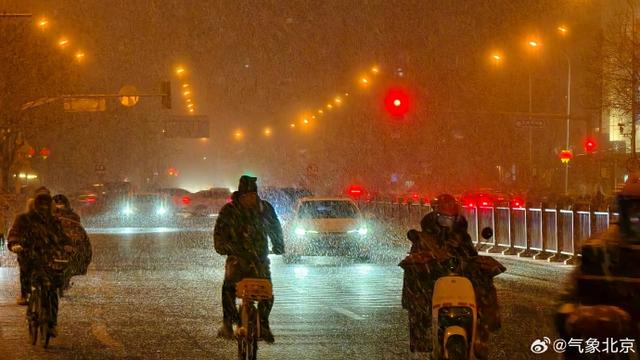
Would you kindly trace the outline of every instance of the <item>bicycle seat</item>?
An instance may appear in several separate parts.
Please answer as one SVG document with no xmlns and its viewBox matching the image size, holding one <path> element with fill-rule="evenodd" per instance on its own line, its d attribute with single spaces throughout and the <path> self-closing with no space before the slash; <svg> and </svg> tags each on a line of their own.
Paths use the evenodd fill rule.
<svg viewBox="0 0 640 360">
<path fill-rule="evenodd" d="M 236 288 L 236 297 L 238 298 L 252 300 L 252 301 L 267 300 L 273 298 L 272 285 L 269 279 L 253 278 L 246 278 L 237 283 Z"/>
</svg>

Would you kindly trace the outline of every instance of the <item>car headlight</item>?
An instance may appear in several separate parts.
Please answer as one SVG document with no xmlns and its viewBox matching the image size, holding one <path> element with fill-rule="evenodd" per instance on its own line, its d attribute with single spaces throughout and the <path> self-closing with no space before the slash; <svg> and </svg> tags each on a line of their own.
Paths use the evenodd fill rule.
<svg viewBox="0 0 640 360">
<path fill-rule="evenodd" d="M 360 228 L 348 231 L 348 233 L 356 233 L 361 236 L 364 236 L 368 234 L 368 229 L 364 226 L 360 227 Z"/>
<path fill-rule="evenodd" d="M 295 234 L 298 236 L 304 236 L 306 232 L 304 228 L 300 227 L 299 227 L 295 229 Z"/>
<path fill-rule="evenodd" d="M 131 206 L 127 205 L 123 208 L 123 210 L 122 211 L 124 215 L 129 215 L 133 214 L 133 208 Z"/>
<path fill-rule="evenodd" d="M 165 207 L 159 207 L 156 211 L 156 212 L 158 215 L 162 215 L 166 214 L 167 211 Z"/>
</svg>

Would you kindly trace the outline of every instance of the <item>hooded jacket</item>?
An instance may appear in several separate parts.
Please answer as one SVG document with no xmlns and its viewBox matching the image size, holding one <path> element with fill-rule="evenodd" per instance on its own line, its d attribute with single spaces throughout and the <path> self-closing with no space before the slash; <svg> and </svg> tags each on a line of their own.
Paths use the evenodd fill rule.
<svg viewBox="0 0 640 360">
<path fill-rule="evenodd" d="M 274 254 L 284 254 L 284 244 L 282 228 L 273 207 L 269 202 L 259 199 L 257 209 L 244 208 L 239 201 L 239 192 L 232 193 L 232 201 L 222 208 L 217 219 L 214 230 L 214 245 L 216 252 L 222 255 L 236 256 L 252 262 L 256 260 L 267 263 L 269 252 L 269 240 L 271 241 Z"/>
</svg>

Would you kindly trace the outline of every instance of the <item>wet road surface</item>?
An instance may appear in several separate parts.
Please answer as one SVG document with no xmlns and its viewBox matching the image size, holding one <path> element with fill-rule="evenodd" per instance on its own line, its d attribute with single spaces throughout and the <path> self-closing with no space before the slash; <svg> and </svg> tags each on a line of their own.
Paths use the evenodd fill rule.
<svg viewBox="0 0 640 360">
<path fill-rule="evenodd" d="M 15 256 L 3 249 L 0 255 L 0 359 L 235 359 L 236 343 L 215 338 L 222 317 L 220 295 L 225 259 L 214 252 L 211 229 L 90 229 L 95 256 L 87 276 L 75 277 L 72 287 L 61 301 L 59 318 L 60 334 L 47 350 L 29 344 L 23 307 L 15 305 L 18 288 Z M 285 264 L 279 256 L 271 256 L 275 303 L 271 318 L 276 344 L 260 346 L 259 357 L 263 359 L 388 359 L 427 358 L 409 353 L 407 316 L 401 305 L 402 270 L 397 266 L 407 248 L 403 243 L 377 246 L 379 256 L 367 264 L 343 258 L 320 257 L 304 259 L 298 264 Z M 545 337 L 556 338 L 551 318 L 553 302 L 570 267 L 509 257 L 498 257 L 509 270 L 496 279 L 504 327 L 492 340 L 491 359 L 556 359 L 556 354 L 533 355 L 528 349 L 534 339 Z M 386 239 L 376 239 L 384 244 Z"/>
</svg>

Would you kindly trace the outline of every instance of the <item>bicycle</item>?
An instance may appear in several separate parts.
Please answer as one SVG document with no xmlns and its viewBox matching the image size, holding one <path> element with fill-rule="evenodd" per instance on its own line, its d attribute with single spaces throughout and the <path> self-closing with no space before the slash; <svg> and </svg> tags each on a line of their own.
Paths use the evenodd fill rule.
<svg viewBox="0 0 640 360">
<path fill-rule="evenodd" d="M 39 332 L 42 345 L 46 349 L 49 344 L 51 336 L 50 327 L 51 309 L 52 307 L 51 300 L 56 291 L 48 275 L 41 272 L 32 275 L 31 291 L 29 297 L 27 310 L 28 328 L 32 345 L 36 345 Z M 69 260 L 57 259 L 53 259 L 53 269 L 56 271 L 62 271 L 68 266 Z"/>
<path fill-rule="evenodd" d="M 241 360 L 253 360 L 257 359 L 258 341 L 261 335 L 261 330 L 260 326 L 261 322 L 260 315 L 256 303 L 262 300 L 269 300 L 273 298 L 272 285 L 270 280 L 262 278 L 246 278 L 237 283 L 236 288 L 236 297 L 242 300 L 239 306 L 239 321 L 235 330 L 235 335 L 238 342 L 238 358 Z"/>
</svg>

